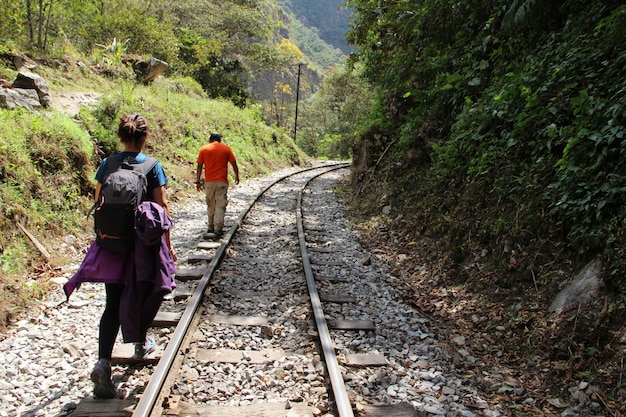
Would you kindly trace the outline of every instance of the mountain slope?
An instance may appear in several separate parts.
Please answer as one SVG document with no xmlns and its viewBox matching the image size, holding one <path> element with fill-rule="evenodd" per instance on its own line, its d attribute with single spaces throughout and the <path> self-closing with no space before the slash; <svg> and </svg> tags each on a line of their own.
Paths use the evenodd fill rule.
<svg viewBox="0 0 626 417">
<path fill-rule="evenodd" d="M 333 48 L 339 49 L 342 54 L 349 54 L 353 49 L 346 41 L 345 35 L 349 27 L 349 19 L 351 12 L 343 6 L 343 0 L 324 0 L 313 2 L 302 0 L 278 0 L 278 4 L 289 14 L 293 16 L 305 28 L 306 28 L 324 43 L 328 44 Z M 292 34 L 299 38 L 304 30 L 296 28 L 296 32 Z M 308 51 L 302 50 L 309 55 L 309 52 L 318 52 L 316 51 Z"/>
</svg>

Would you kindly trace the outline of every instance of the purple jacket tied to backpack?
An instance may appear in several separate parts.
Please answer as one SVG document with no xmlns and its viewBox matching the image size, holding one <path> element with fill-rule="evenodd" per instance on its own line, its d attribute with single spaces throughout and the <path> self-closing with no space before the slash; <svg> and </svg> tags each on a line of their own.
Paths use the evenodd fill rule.
<svg viewBox="0 0 626 417">
<path fill-rule="evenodd" d="M 137 209 L 135 219 L 135 279 L 128 282 L 121 297 L 120 312 L 122 334 L 125 342 L 143 342 L 146 335 L 142 335 L 139 329 L 146 328 L 152 321 L 157 313 L 164 295 L 171 292 L 176 286 L 173 277 L 176 271 L 175 264 L 165 238 L 165 232 L 172 227 L 172 222 L 163 207 L 156 203 L 147 201 L 140 204 Z"/>
<path fill-rule="evenodd" d="M 141 341 L 136 339 L 139 333 L 138 324 L 140 320 L 155 316 L 163 295 L 172 291 L 176 286 L 173 277 L 175 273 L 175 263 L 166 241 L 165 232 L 172 227 L 172 222 L 164 208 L 157 203 L 146 201 L 138 206 L 135 217 L 135 228 L 134 251 L 127 253 L 110 251 L 102 248 L 94 242 L 90 247 L 79 269 L 63 288 L 68 299 L 75 289 L 79 288 L 82 282 L 95 282 L 126 285 L 120 307 L 120 318 L 125 342 Z M 143 288 L 144 292 L 138 293 L 137 288 Z M 136 285 L 141 281 L 143 285 Z M 145 285 L 146 282 L 153 285 Z"/>
</svg>

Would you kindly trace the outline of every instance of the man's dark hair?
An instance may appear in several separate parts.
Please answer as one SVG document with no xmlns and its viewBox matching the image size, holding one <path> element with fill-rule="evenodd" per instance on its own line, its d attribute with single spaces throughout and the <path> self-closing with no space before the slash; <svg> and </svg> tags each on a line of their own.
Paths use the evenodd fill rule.
<svg viewBox="0 0 626 417">
<path fill-rule="evenodd" d="M 222 136 L 220 133 L 214 132 L 215 133 L 211 133 L 210 138 L 210 142 L 215 141 L 221 142 Z"/>
</svg>

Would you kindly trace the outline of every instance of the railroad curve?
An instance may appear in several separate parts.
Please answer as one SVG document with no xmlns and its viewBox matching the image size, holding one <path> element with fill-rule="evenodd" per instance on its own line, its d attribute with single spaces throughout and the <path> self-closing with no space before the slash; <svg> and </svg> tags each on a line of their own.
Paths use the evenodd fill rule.
<svg viewBox="0 0 626 417">
<path fill-rule="evenodd" d="M 201 307 L 182 353 L 174 355 L 182 372 L 162 384 L 165 388 L 146 415 L 261 416 L 365 416 L 499 416 L 502 410 L 489 408 L 475 387 L 465 386 L 446 350 L 441 348 L 446 338 L 431 320 L 403 303 L 400 294 L 390 285 L 395 278 L 375 256 L 359 246 L 357 236 L 350 228 L 332 191 L 333 182 L 345 175 L 345 171 L 319 176 L 302 195 L 302 224 L 309 261 L 331 335 L 333 356 L 337 352 L 338 371 L 347 391 L 349 410 L 342 410 L 328 383 L 329 375 L 326 356 L 317 349 L 321 338 L 306 295 L 307 278 L 298 256 L 297 193 L 291 192 L 283 204 L 276 195 L 260 201 L 266 210 L 264 216 L 247 219 L 236 234 L 206 292 L 208 302 Z M 158 339 L 161 347 L 166 347 L 198 283 L 191 270 L 202 270 L 213 261 L 216 246 L 201 239 L 206 224 L 197 213 L 205 207 L 197 205 L 178 209 L 174 214 L 176 225 L 193 233 L 173 237 L 180 259 L 192 262 L 181 267 L 176 294 L 164 303 L 162 319 L 151 331 Z M 84 397 L 76 408 L 56 416 L 121 415 L 140 414 L 141 400 L 147 398 L 165 351 L 161 350 L 144 362 L 136 364 L 119 352 L 113 378 L 122 395 L 114 400 L 100 400 Z M 236 217 L 255 196 L 251 194 L 233 199 L 227 211 L 229 235 Z M 299 186 L 287 184 L 294 191 Z"/>
</svg>

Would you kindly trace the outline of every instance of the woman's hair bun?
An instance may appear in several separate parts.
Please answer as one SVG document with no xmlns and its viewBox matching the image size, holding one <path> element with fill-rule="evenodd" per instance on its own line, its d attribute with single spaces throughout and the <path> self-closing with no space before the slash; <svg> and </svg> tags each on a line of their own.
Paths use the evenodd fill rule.
<svg viewBox="0 0 626 417">
<path fill-rule="evenodd" d="M 121 117 L 118 129 L 118 134 L 122 142 L 128 142 L 141 140 L 148 132 L 148 127 L 146 119 L 138 113 L 133 114 L 126 114 Z"/>
</svg>

